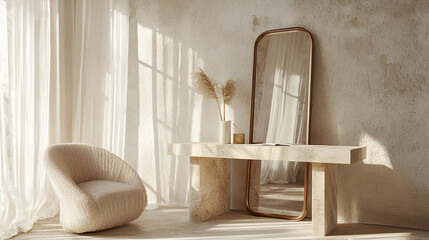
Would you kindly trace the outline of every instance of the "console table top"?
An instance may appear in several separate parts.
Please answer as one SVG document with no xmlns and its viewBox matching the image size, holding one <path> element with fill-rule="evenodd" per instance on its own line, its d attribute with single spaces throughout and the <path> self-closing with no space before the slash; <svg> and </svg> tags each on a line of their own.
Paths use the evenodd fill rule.
<svg viewBox="0 0 429 240">
<path fill-rule="evenodd" d="M 306 162 L 319 163 L 342 164 L 350 164 L 361 161 L 366 158 L 366 147 L 362 146 L 348 146 L 326 145 L 301 145 L 279 146 L 275 146 L 256 144 L 230 144 L 208 143 L 199 142 L 201 143 L 177 143 L 169 144 L 169 153 L 173 155 L 179 155 L 197 157 L 219 158 L 257 160 L 270 160 L 287 161 Z"/>
</svg>

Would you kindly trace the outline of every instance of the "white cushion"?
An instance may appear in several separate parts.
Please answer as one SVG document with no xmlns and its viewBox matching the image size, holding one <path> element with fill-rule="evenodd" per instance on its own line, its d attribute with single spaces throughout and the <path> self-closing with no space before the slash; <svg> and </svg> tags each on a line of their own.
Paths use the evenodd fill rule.
<svg viewBox="0 0 429 240">
<path fill-rule="evenodd" d="M 118 182 L 112 181 L 98 180 L 94 180 L 96 181 L 90 181 L 78 184 L 79 187 L 90 195 L 94 200 L 98 200 L 102 198 L 111 197 L 112 197 L 117 194 L 127 194 L 140 191 L 139 190 L 138 186 Z"/>
</svg>

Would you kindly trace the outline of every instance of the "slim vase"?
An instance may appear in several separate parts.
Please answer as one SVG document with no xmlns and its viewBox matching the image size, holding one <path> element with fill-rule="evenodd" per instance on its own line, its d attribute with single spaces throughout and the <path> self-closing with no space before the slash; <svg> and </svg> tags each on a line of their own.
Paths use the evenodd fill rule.
<svg viewBox="0 0 429 240">
<path fill-rule="evenodd" d="M 219 143 L 224 144 L 230 144 L 231 142 L 231 121 L 221 121 L 219 127 Z"/>
</svg>

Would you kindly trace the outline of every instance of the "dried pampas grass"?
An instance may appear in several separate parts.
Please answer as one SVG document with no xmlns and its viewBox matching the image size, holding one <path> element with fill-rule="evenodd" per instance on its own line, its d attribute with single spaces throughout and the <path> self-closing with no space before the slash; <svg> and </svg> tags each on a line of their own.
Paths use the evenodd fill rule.
<svg viewBox="0 0 429 240">
<path fill-rule="evenodd" d="M 200 68 L 198 72 L 191 74 L 194 79 L 194 83 L 198 92 L 207 97 L 210 99 L 214 99 L 216 100 L 221 121 L 222 121 L 222 116 L 220 108 L 219 100 L 216 93 L 216 89 L 215 89 L 218 83 L 214 81 L 206 75 L 206 73 Z"/>
<path fill-rule="evenodd" d="M 192 74 L 194 78 L 194 82 L 196 86 L 196 90 L 203 95 L 209 98 L 210 99 L 216 99 L 217 101 L 217 97 L 215 89 L 217 82 L 212 81 L 206 74 L 201 68 L 198 72 Z"/>
<path fill-rule="evenodd" d="M 194 83 L 198 92 L 210 99 L 215 99 L 217 103 L 221 122 L 222 120 L 225 121 L 225 105 L 230 104 L 235 94 L 236 88 L 234 80 L 228 80 L 226 84 L 224 85 L 215 81 L 208 77 L 204 71 L 201 68 L 198 72 L 191 74 L 194 79 Z M 217 89 L 220 93 L 221 92 L 223 100 L 223 118 L 220 107 L 219 98 L 216 92 Z"/>
<path fill-rule="evenodd" d="M 225 120 L 225 113 L 226 113 L 225 109 L 225 105 L 230 104 L 235 94 L 236 89 L 235 84 L 236 83 L 232 80 L 228 80 L 224 87 L 222 84 L 222 94 L 224 102 L 223 107 L 223 113 L 224 113 L 223 117 Z"/>
</svg>

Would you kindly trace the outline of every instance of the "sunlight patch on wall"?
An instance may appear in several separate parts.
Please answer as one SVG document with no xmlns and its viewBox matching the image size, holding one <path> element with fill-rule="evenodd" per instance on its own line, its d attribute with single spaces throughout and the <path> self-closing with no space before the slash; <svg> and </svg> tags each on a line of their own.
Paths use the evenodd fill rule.
<svg viewBox="0 0 429 240">
<path fill-rule="evenodd" d="M 138 165 L 138 173 L 145 178 L 143 178 L 145 185 L 148 190 L 148 203 L 153 204 L 153 208 L 156 208 L 156 203 L 161 201 L 159 191 L 159 178 L 157 170 L 160 166 L 156 162 L 156 155 L 154 151 L 155 147 L 155 141 L 156 137 L 153 131 L 153 120 L 152 116 L 153 108 L 153 87 L 152 83 L 153 67 L 153 59 L 154 55 L 153 50 L 149 51 L 147 49 L 152 49 L 153 41 L 153 29 L 137 24 L 137 38 L 138 42 L 137 46 L 138 52 L 138 64 L 139 94 L 140 110 L 139 108 L 138 145 L 138 158 L 145 160 Z"/>
<path fill-rule="evenodd" d="M 152 29 L 141 25 L 142 24 L 138 24 L 137 28 L 138 44 L 138 60 L 143 63 L 147 64 L 150 67 L 152 64 L 152 52 L 148 51 L 144 51 L 147 49 L 152 49 Z"/>
<path fill-rule="evenodd" d="M 389 154 L 389 153 L 383 144 L 378 140 L 373 137 L 367 133 L 363 133 L 360 137 L 358 145 L 367 147 L 367 152 L 366 159 L 362 161 L 366 164 L 381 165 L 383 165 L 393 170 L 393 166 L 390 159 Z"/>
<path fill-rule="evenodd" d="M 193 91 L 193 79 L 189 77 L 188 81 L 188 85 L 190 93 L 189 96 L 195 100 L 193 101 L 192 116 L 191 140 L 193 142 L 199 142 L 201 139 L 201 128 L 202 114 L 202 110 L 203 96 Z M 197 70 L 198 66 L 202 68 L 204 66 L 197 63 L 198 59 L 198 53 L 189 47 L 187 50 L 188 62 L 188 73 L 192 73 Z"/>
</svg>

